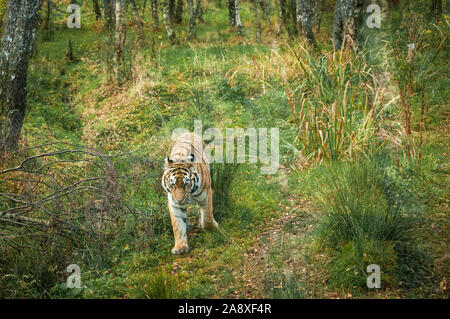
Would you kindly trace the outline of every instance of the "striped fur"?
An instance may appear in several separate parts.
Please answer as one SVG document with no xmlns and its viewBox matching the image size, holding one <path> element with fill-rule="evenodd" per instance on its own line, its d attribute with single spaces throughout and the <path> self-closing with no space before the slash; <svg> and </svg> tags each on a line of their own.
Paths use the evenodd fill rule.
<svg viewBox="0 0 450 319">
<path fill-rule="evenodd" d="M 197 203 L 200 208 L 199 226 L 203 229 L 207 228 L 211 226 L 217 227 L 218 225 L 213 216 L 212 194 L 210 170 L 208 159 L 204 150 L 204 143 L 200 137 L 194 133 L 185 133 L 178 138 L 173 147 L 170 158 L 166 158 L 163 177 L 162 178 L 162 185 L 168 194 L 168 203 L 172 224 L 175 240 L 175 245 L 171 252 L 174 254 L 180 254 L 188 251 L 189 247 L 187 241 L 187 205 L 193 203 Z"/>
</svg>

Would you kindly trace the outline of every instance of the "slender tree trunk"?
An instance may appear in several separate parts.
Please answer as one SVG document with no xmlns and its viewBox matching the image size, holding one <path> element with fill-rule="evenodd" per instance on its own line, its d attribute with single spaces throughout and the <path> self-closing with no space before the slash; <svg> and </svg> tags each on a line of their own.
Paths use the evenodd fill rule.
<svg viewBox="0 0 450 319">
<path fill-rule="evenodd" d="M 114 20 L 114 0 L 103 0 L 104 8 L 104 24 L 106 29 L 112 32 L 115 21 Z"/>
<path fill-rule="evenodd" d="M 363 23 L 365 12 L 365 10 L 367 6 L 364 5 L 365 0 L 354 0 L 354 17 L 356 25 L 359 31 L 360 30 Z"/>
<path fill-rule="evenodd" d="M 100 7 L 98 1 L 99 0 L 93 0 L 93 9 L 96 16 L 96 21 L 101 20 L 101 12 Z"/>
<path fill-rule="evenodd" d="M 236 24 L 236 7 L 235 0 L 228 0 L 229 22 L 231 27 L 235 26 Z"/>
<path fill-rule="evenodd" d="M 291 2 L 289 3 L 290 9 L 290 16 L 292 23 L 292 31 L 293 35 L 297 36 L 298 34 L 298 29 L 297 10 L 297 5 L 296 1 L 298 0 L 287 0 Z"/>
<path fill-rule="evenodd" d="M 256 30 L 256 39 L 258 42 L 261 41 L 261 23 L 258 12 L 258 0 L 252 0 L 253 13 Z"/>
<path fill-rule="evenodd" d="M 271 25 L 270 18 L 270 8 L 269 6 L 270 2 L 266 0 L 258 0 L 259 4 L 264 15 L 264 17 L 266 21 L 266 25 L 269 26 Z"/>
<path fill-rule="evenodd" d="M 145 0 L 143 1 L 142 10 L 142 16 L 145 16 L 145 12 L 147 1 Z"/>
<path fill-rule="evenodd" d="M 132 8 L 133 15 L 137 26 L 140 45 L 144 45 L 145 43 L 145 38 L 143 29 L 143 25 L 142 20 L 139 16 L 135 0 L 129 0 L 131 4 Z"/>
<path fill-rule="evenodd" d="M 283 26 L 287 31 L 290 40 L 292 40 L 292 31 L 289 25 L 289 17 L 287 7 L 287 1 L 291 1 L 289 0 L 278 0 L 279 14 L 279 24 L 277 33 L 278 37 L 281 34 Z"/>
<path fill-rule="evenodd" d="M 297 18 L 298 24 L 301 28 L 301 29 L 304 35 L 305 34 L 307 39 L 310 44 L 314 44 L 315 41 L 312 29 L 312 22 L 310 14 L 310 10 L 308 2 L 308 0 L 297 0 Z"/>
<path fill-rule="evenodd" d="M 320 31 L 321 23 L 325 7 L 325 0 L 322 0 L 321 3 L 319 18 L 318 17 L 317 33 L 321 32 Z"/>
<path fill-rule="evenodd" d="M 286 4 L 285 3 L 285 0 L 277 0 L 278 6 L 279 21 L 278 25 L 277 36 L 280 36 L 282 31 L 283 23 L 284 25 L 285 16 L 286 12 L 285 11 L 285 4 L 283 8 L 282 3 Z"/>
<path fill-rule="evenodd" d="M 311 14 L 312 24 L 316 26 L 317 26 L 318 22 L 319 10 L 318 4 L 318 0 L 309 0 L 310 4 Z"/>
<path fill-rule="evenodd" d="M 36 34 L 37 24 L 39 17 L 39 10 L 42 4 L 42 0 L 9 0 L 7 4 L 5 16 L 4 29 L 1 43 L 0 62 L 0 153 L 9 152 L 17 149 L 26 109 L 27 88 L 27 76 L 28 66 Z"/>
<path fill-rule="evenodd" d="M 174 23 L 175 11 L 175 7 L 176 3 L 175 0 L 169 0 L 169 15 L 172 26 Z"/>
<path fill-rule="evenodd" d="M 115 34 L 114 67 L 114 79 L 117 85 L 121 85 L 124 80 L 124 48 L 126 37 L 126 6 L 125 2 L 128 0 L 115 0 L 115 15 L 116 19 Z"/>
<path fill-rule="evenodd" d="M 235 15 L 236 25 L 238 30 L 238 34 L 241 35 L 242 35 L 242 24 L 240 16 L 239 1 L 240 0 L 235 0 Z"/>
<path fill-rule="evenodd" d="M 197 1 L 196 12 L 196 16 L 199 23 L 204 23 L 203 14 L 203 8 L 201 4 L 201 0 L 199 0 Z"/>
<path fill-rule="evenodd" d="M 175 24 L 181 24 L 182 22 L 183 3 L 183 0 L 177 0 L 175 11 L 175 15 L 174 20 Z"/>
<path fill-rule="evenodd" d="M 171 20 L 169 14 L 169 0 L 163 0 L 163 4 L 162 2 L 163 8 L 163 20 L 169 40 L 171 44 L 176 44 L 176 35 L 173 29 L 172 30 L 172 25 Z"/>
<path fill-rule="evenodd" d="M 354 16 L 353 0 L 337 0 L 334 17 L 332 34 L 335 48 L 339 50 L 345 42 L 350 42 L 356 52 L 358 47 L 357 32 Z"/>
<path fill-rule="evenodd" d="M 191 40 L 195 39 L 196 35 L 195 33 L 196 17 L 196 11 L 194 5 L 194 0 L 187 0 L 188 14 L 189 18 L 188 35 L 188 39 Z"/>
<path fill-rule="evenodd" d="M 50 0 L 46 0 L 46 14 L 44 22 L 42 27 L 43 29 L 48 31 L 50 28 L 50 24 L 51 6 L 51 2 Z"/>
<path fill-rule="evenodd" d="M 419 138 L 418 153 L 417 158 L 419 165 L 421 160 L 422 154 L 423 136 L 423 132 L 425 128 L 425 122 L 424 124 L 425 116 L 425 85 L 421 90 L 421 118 L 419 128 Z"/>
<path fill-rule="evenodd" d="M 153 22 L 154 27 L 157 29 L 159 25 L 159 21 L 158 6 L 158 0 L 152 0 L 151 5 L 152 14 Z"/>
</svg>

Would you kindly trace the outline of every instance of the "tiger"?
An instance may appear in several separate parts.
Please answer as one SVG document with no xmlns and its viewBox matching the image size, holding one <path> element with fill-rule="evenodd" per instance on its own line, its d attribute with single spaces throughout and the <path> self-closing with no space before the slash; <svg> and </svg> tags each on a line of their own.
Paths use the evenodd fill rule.
<svg viewBox="0 0 450 319">
<path fill-rule="evenodd" d="M 168 199 L 168 204 L 175 241 L 175 246 L 171 249 L 172 254 L 182 254 L 189 251 L 187 236 L 187 204 L 198 204 L 200 212 L 198 224 L 199 228 L 203 230 L 213 227 L 218 228 L 219 226 L 215 220 L 213 214 L 213 209 L 210 167 L 206 153 L 204 151 L 205 144 L 201 137 L 194 133 L 184 133 L 179 136 L 172 149 L 170 156 L 165 158 L 164 171 L 162 178 L 162 186 L 167 193 Z"/>
</svg>

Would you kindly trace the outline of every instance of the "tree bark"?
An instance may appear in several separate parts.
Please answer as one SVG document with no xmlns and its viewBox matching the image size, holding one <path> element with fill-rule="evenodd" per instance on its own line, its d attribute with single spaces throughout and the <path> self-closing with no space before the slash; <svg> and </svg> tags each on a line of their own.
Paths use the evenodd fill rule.
<svg viewBox="0 0 450 319">
<path fill-rule="evenodd" d="M 175 8 L 176 4 L 175 0 L 169 0 L 169 15 L 172 26 L 174 24 L 175 12 Z"/>
<path fill-rule="evenodd" d="M 288 34 L 290 40 L 292 40 L 292 31 L 289 25 L 289 17 L 287 7 L 287 1 L 291 1 L 289 0 L 278 0 L 279 16 L 279 24 L 277 34 L 278 36 L 281 35 L 283 27 L 287 30 Z"/>
<path fill-rule="evenodd" d="M 114 70 L 114 79 L 117 85 L 121 85 L 124 80 L 124 48 L 126 37 L 126 6 L 125 2 L 128 0 L 115 0 L 115 16 L 116 22 L 115 31 Z"/>
<path fill-rule="evenodd" d="M 297 0 L 287 0 L 290 1 L 288 5 L 290 6 L 290 11 L 288 8 L 288 13 L 289 11 L 290 15 L 288 15 L 291 20 L 292 24 L 292 31 L 293 35 L 297 36 L 298 34 L 298 29 L 297 10 Z"/>
<path fill-rule="evenodd" d="M 312 29 L 312 22 L 311 18 L 309 5 L 308 0 L 297 0 L 297 7 L 296 5 L 297 13 L 297 20 L 298 24 L 308 40 L 309 44 L 314 44 L 315 41 L 314 36 Z"/>
<path fill-rule="evenodd" d="M 335 49 L 341 49 L 342 45 L 347 42 L 351 43 L 355 51 L 358 49 L 357 31 L 354 16 L 353 0 L 337 0 L 334 17 L 332 35 L 334 43 Z"/>
<path fill-rule="evenodd" d="M 203 8 L 201 4 L 201 0 L 199 0 L 197 1 L 196 12 L 196 16 L 199 23 L 204 23 L 203 14 Z"/>
<path fill-rule="evenodd" d="M 172 30 L 172 25 L 171 20 L 169 14 L 169 0 L 163 0 L 163 20 L 169 40 L 171 44 L 176 44 L 176 35 L 173 29 Z"/>
<path fill-rule="evenodd" d="M 269 6 L 270 2 L 266 0 L 258 0 L 259 4 L 264 15 L 264 17 L 266 21 L 267 26 L 269 26 L 271 25 L 270 18 L 270 8 Z"/>
<path fill-rule="evenodd" d="M 129 0 L 132 6 L 132 9 L 133 15 L 135 19 L 138 31 L 138 34 L 140 45 L 144 45 L 145 43 L 145 38 L 143 28 L 143 24 L 138 12 L 135 0 Z"/>
<path fill-rule="evenodd" d="M 45 30 L 49 30 L 50 28 L 50 24 L 51 6 L 51 2 L 50 0 L 46 0 L 46 13 L 45 20 L 44 20 L 42 28 Z"/>
<path fill-rule="evenodd" d="M 0 153 L 13 151 L 17 149 L 24 118 L 27 103 L 26 99 L 27 95 L 26 87 L 28 66 L 36 34 L 37 24 L 39 17 L 39 10 L 42 4 L 42 0 L 11 0 L 7 2 L 3 34 L 1 43 L 0 64 Z"/>
<path fill-rule="evenodd" d="M 158 28 L 159 24 L 158 4 L 158 0 L 152 0 L 151 4 L 152 16 L 153 20 L 153 24 L 155 28 Z"/>
<path fill-rule="evenodd" d="M 241 35 L 242 35 L 242 25 L 240 16 L 239 1 L 240 0 L 235 0 L 235 13 L 236 25 L 238 30 L 238 34 Z"/>
<path fill-rule="evenodd" d="M 324 11 L 325 7 L 325 0 L 322 0 L 321 2 L 320 13 L 318 18 L 317 33 L 321 32 L 320 31 L 321 24 Z"/>
<path fill-rule="evenodd" d="M 235 0 L 230 0 L 228 1 L 229 17 L 229 22 L 231 27 L 235 26 L 236 24 L 236 7 Z"/>
<path fill-rule="evenodd" d="M 318 23 L 319 9 L 318 4 L 318 0 L 310 0 L 310 7 L 312 23 L 313 25 L 317 25 Z"/>
<path fill-rule="evenodd" d="M 109 31 L 111 31 L 113 29 L 114 23 L 114 0 L 103 0 L 104 6 L 104 17 L 105 21 L 104 22 L 105 28 Z"/>
<path fill-rule="evenodd" d="M 101 20 L 101 11 L 99 5 L 98 0 L 93 0 L 93 9 L 96 16 L 96 21 Z"/>
<path fill-rule="evenodd" d="M 175 24 L 181 24 L 182 22 L 183 3 L 183 0 L 178 0 L 176 4 L 175 13 L 175 15 L 174 20 Z"/>
<path fill-rule="evenodd" d="M 258 0 L 252 0 L 253 13 L 256 30 L 256 39 L 258 42 L 261 41 L 261 23 L 258 12 Z"/>
<path fill-rule="evenodd" d="M 195 39 L 196 35 L 195 34 L 196 14 L 196 11 L 194 7 L 194 0 L 187 0 L 188 14 L 189 18 L 188 35 L 188 39 L 191 40 Z"/>
</svg>

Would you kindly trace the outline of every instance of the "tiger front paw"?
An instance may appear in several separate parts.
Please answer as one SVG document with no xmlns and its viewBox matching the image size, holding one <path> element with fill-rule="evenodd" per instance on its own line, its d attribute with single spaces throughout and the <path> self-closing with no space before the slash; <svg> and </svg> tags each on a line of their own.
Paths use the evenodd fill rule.
<svg viewBox="0 0 450 319">
<path fill-rule="evenodd" d="M 171 254 L 177 255 L 185 253 L 189 251 L 189 247 L 187 244 L 182 246 L 177 246 L 173 247 L 171 251 L 173 253 Z"/>
<path fill-rule="evenodd" d="M 199 221 L 199 225 L 198 227 L 202 230 L 207 230 L 215 228 L 219 228 L 219 225 L 213 218 L 212 222 L 206 223 Z"/>
</svg>

